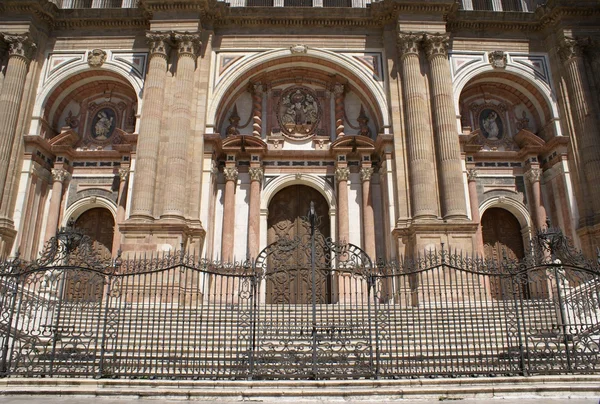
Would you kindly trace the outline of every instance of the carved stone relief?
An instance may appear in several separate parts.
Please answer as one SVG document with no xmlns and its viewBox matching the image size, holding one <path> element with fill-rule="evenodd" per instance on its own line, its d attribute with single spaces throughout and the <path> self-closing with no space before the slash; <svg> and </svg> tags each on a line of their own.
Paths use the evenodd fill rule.
<svg viewBox="0 0 600 404">
<path fill-rule="evenodd" d="M 316 94 L 312 89 L 302 86 L 292 86 L 282 92 L 281 97 L 277 106 L 277 117 L 281 130 L 283 134 L 293 138 L 300 139 L 308 137 L 314 134 L 321 119 L 322 109 Z"/>
</svg>

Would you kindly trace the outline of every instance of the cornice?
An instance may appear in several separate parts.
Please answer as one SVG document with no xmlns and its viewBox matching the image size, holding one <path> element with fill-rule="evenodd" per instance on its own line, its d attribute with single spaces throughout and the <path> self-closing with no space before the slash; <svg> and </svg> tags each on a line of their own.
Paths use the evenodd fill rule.
<svg viewBox="0 0 600 404">
<path fill-rule="evenodd" d="M 121 29 L 127 28 L 138 29 L 149 29 L 149 21 L 148 16 L 144 14 L 142 10 L 138 9 L 64 9 L 60 10 L 54 23 L 54 29 L 61 30 L 88 28 L 98 28 Z"/>
<path fill-rule="evenodd" d="M 19 17 L 26 16 L 34 21 L 39 29 L 41 24 L 45 24 L 47 27 L 51 27 L 59 10 L 57 6 L 47 0 L 0 0 L 0 16 L 3 16 L 5 21 L 9 19 L 11 16 L 15 16 Z"/>
</svg>

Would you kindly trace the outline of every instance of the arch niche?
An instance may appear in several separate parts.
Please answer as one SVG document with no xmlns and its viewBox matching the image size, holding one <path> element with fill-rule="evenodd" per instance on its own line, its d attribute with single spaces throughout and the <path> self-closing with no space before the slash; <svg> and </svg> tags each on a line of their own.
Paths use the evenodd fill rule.
<svg viewBox="0 0 600 404">
<path fill-rule="evenodd" d="M 308 212 L 312 201 L 317 212 L 329 212 L 328 202 L 318 190 L 306 185 L 298 184 L 283 188 L 273 196 L 269 204 L 269 210 L 267 222 L 267 233 L 268 245 L 285 240 L 292 240 L 296 238 L 301 241 L 301 248 L 296 249 L 291 255 L 286 255 L 283 262 L 279 262 L 280 255 L 273 255 L 268 263 L 266 282 L 266 302 L 282 304 L 309 304 L 312 296 L 312 279 L 310 247 L 306 248 L 303 246 L 310 246 L 311 232 L 310 225 L 304 218 Z M 329 303 L 331 294 L 331 276 L 328 272 L 317 270 L 316 295 L 318 303 Z M 330 237 L 331 224 L 328 216 L 321 215 L 321 219 L 317 222 L 315 230 L 315 239 L 322 240 Z M 325 255 L 316 253 L 317 268 L 320 261 L 325 262 Z"/>
<path fill-rule="evenodd" d="M 112 254 L 112 249 L 114 234 L 115 223 L 113 215 L 110 210 L 103 207 L 94 207 L 83 212 L 75 221 L 75 228 L 78 229 L 91 238 L 99 248 Z"/>
</svg>

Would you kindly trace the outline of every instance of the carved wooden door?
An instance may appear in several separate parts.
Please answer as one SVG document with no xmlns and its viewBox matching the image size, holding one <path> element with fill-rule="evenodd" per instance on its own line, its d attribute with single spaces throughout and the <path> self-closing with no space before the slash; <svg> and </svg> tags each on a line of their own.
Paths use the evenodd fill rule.
<svg viewBox="0 0 600 404">
<path fill-rule="evenodd" d="M 510 259 L 522 259 L 524 256 L 524 249 L 519 221 L 511 213 L 504 209 L 500 208 L 492 208 L 485 211 L 481 222 L 485 257 L 501 261 L 505 256 Z M 491 283 L 491 292 L 493 297 L 498 299 L 503 298 L 505 299 L 512 298 L 510 279 L 501 282 L 497 281 Z M 523 293 L 527 295 L 527 288 L 523 287 Z"/>
<path fill-rule="evenodd" d="M 103 208 L 93 208 L 83 213 L 77 220 L 75 224 L 75 227 L 80 230 L 98 244 L 106 248 L 109 252 L 112 251 L 112 246 L 114 234 L 114 220 L 111 212 Z"/>
<path fill-rule="evenodd" d="M 267 303 L 309 304 L 312 299 L 311 243 L 310 226 L 306 218 L 312 200 L 315 204 L 316 214 L 322 218 L 317 224 L 315 233 L 316 245 L 316 280 L 315 285 L 316 299 L 318 303 L 328 303 L 330 291 L 330 276 L 325 266 L 326 258 L 323 243 L 324 239 L 330 236 L 329 209 L 327 202 L 319 192 L 311 187 L 300 185 L 295 185 L 283 189 L 274 196 L 269 205 L 268 228 L 268 244 L 284 239 L 292 240 L 297 239 L 301 240 L 300 248 L 294 249 L 293 253 L 283 259 L 275 257 L 271 259 L 268 268 L 267 285 Z"/>
</svg>

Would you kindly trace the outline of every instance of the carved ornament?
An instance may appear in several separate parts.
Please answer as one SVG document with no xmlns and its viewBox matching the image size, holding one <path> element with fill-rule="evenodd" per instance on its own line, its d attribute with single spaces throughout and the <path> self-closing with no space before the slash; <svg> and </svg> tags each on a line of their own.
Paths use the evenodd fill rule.
<svg viewBox="0 0 600 404">
<path fill-rule="evenodd" d="M 128 168 L 120 168 L 119 171 L 119 175 L 120 179 L 122 182 L 126 181 L 129 175 L 130 171 Z"/>
<path fill-rule="evenodd" d="M 493 68 L 505 68 L 507 64 L 507 56 L 503 51 L 497 50 L 499 51 L 494 51 L 489 53 L 488 55 L 488 59 Z"/>
<path fill-rule="evenodd" d="M 37 46 L 28 34 L 22 35 L 16 35 L 4 34 L 4 40 L 8 45 L 8 53 L 10 57 L 14 56 L 18 56 L 23 58 L 28 61 L 32 58 L 33 54 L 37 47 Z"/>
<path fill-rule="evenodd" d="M 345 167 L 337 167 L 335 171 L 335 176 L 337 181 L 347 181 L 349 177 L 350 172 L 349 168 Z"/>
<path fill-rule="evenodd" d="M 226 136 L 239 135 L 239 131 L 238 128 L 240 120 L 240 118 L 237 111 L 237 105 L 234 105 L 233 111 L 229 117 L 229 121 L 230 125 L 226 128 Z"/>
<path fill-rule="evenodd" d="M 88 53 L 88 57 L 87 61 L 89 66 L 92 67 L 97 68 L 102 66 L 106 60 L 107 54 L 104 50 L 100 49 L 94 49 Z"/>
<path fill-rule="evenodd" d="M 264 175 L 264 170 L 260 167 L 252 167 L 250 168 L 249 169 L 249 173 L 251 181 L 255 181 L 262 182 Z"/>
<path fill-rule="evenodd" d="M 405 56 L 411 54 L 418 55 L 419 51 L 419 46 L 423 38 L 422 35 L 418 35 L 410 33 L 400 33 L 398 36 L 398 49 L 401 56 Z"/>
<path fill-rule="evenodd" d="M 374 170 L 372 167 L 362 167 L 360 170 L 360 175 L 361 181 L 365 182 L 370 180 Z"/>
<path fill-rule="evenodd" d="M 533 168 L 531 169 L 525 173 L 525 176 L 530 183 L 532 184 L 540 181 L 543 173 L 541 169 L 537 168 Z"/>
<path fill-rule="evenodd" d="M 237 181 L 238 176 L 238 172 L 237 168 L 233 167 L 225 167 L 223 171 L 226 181 Z"/>
<path fill-rule="evenodd" d="M 587 42 L 584 40 L 572 38 L 563 38 L 559 44 L 558 52 L 559 56 L 564 63 L 574 58 L 581 57 L 586 46 Z"/>
<path fill-rule="evenodd" d="M 153 31 L 148 31 L 146 37 L 150 51 L 150 55 L 158 54 L 167 56 L 170 48 L 170 41 L 171 35 L 168 33 L 164 33 Z"/>
<path fill-rule="evenodd" d="M 469 169 L 467 172 L 467 177 L 469 182 L 474 181 L 476 181 L 478 177 L 478 171 L 475 169 Z"/>
<path fill-rule="evenodd" d="M 320 121 L 322 113 L 322 109 L 317 97 L 313 90 L 309 88 L 301 86 L 294 86 L 285 90 L 283 93 L 277 109 L 277 117 L 283 134 L 298 139 L 305 138 L 314 134 Z"/>
<path fill-rule="evenodd" d="M 70 173 L 66 170 L 61 168 L 59 169 L 52 169 L 51 174 L 52 172 L 52 177 L 53 181 L 62 182 L 63 182 L 70 179 Z"/>
<path fill-rule="evenodd" d="M 436 34 L 434 35 L 430 34 L 426 34 L 423 39 L 423 43 L 424 49 L 428 58 L 438 55 L 445 57 L 447 57 L 448 53 L 449 41 L 449 36 L 446 34 Z"/>
<path fill-rule="evenodd" d="M 200 38 L 198 34 L 189 33 L 185 32 L 186 33 L 174 33 L 173 37 L 177 44 L 179 55 L 187 55 L 191 56 L 195 58 L 200 51 L 201 43 Z"/>
<path fill-rule="evenodd" d="M 297 44 L 290 47 L 290 50 L 292 54 L 306 54 L 308 51 L 308 47 L 305 45 L 301 44 Z"/>
</svg>

